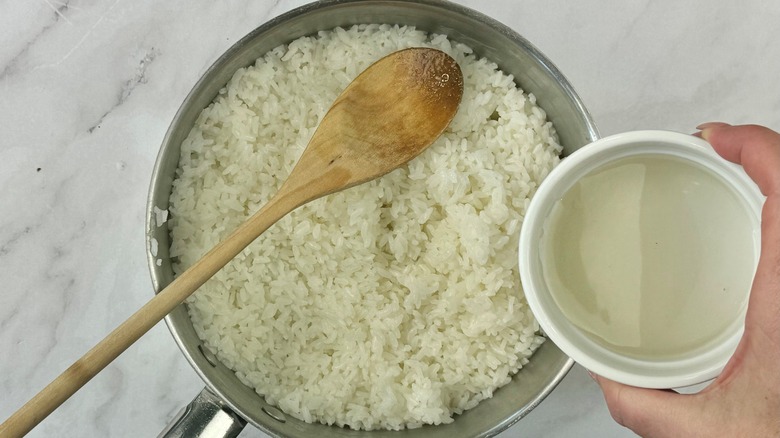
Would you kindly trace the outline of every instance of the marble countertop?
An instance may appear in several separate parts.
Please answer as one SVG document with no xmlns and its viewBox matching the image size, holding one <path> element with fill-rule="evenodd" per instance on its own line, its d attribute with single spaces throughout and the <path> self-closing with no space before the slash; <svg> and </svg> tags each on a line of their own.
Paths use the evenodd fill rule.
<svg viewBox="0 0 780 438">
<path fill-rule="evenodd" d="M 161 140 L 181 101 L 208 66 L 238 39 L 268 19 L 302 4 L 304 0 L 254 1 L 250 0 L 98 1 L 43 0 L 0 4 L 0 166 L 0 421 L 8 416 L 148 299 L 153 294 L 145 256 L 144 211 L 149 180 Z M 711 120 L 763 124 L 780 130 L 780 3 L 769 0 L 618 1 L 462 0 L 458 2 L 500 20 L 530 40 L 564 72 L 593 115 L 603 135 L 638 129 L 655 128 L 692 132 L 698 123 Z M 31 433 L 33 437 L 153 437 L 203 386 L 161 322 Z M 612 422 L 598 389 L 581 367 L 576 366 L 548 399 L 501 437 L 625 437 L 634 435 Z M 242 437 L 263 437 L 262 433 L 248 426 Z"/>
</svg>

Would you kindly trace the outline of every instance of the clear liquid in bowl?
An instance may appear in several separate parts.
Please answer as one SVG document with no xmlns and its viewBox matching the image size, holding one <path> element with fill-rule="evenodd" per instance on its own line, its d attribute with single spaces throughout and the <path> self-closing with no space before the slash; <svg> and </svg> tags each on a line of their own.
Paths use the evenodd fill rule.
<svg viewBox="0 0 780 438">
<path fill-rule="evenodd" d="M 719 341 L 744 313 L 755 264 L 753 225 L 746 206 L 733 190 L 711 171 L 677 157 L 658 155 L 641 155 L 619 159 L 583 177 L 557 202 L 545 223 L 541 244 L 541 256 L 545 281 L 556 303 L 568 319 L 594 341 L 615 352 L 642 359 L 662 359 L 679 358 Z"/>
</svg>

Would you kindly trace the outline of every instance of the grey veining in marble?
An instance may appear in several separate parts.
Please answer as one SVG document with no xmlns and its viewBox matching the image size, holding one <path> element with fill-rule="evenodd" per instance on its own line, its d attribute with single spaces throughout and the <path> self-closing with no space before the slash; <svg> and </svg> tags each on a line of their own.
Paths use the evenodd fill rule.
<svg viewBox="0 0 780 438">
<path fill-rule="evenodd" d="M 0 246 L 0 420 L 9 415 L 143 303 L 152 293 L 145 257 L 144 212 L 147 188 L 156 154 L 169 122 L 190 88 L 211 63 L 235 41 L 265 21 L 304 3 L 300 0 L 165 1 L 129 0 L 86 1 L 35 0 L 0 4 Z M 498 19 L 528 38 L 564 72 L 593 114 L 603 135 L 645 127 L 691 132 L 700 121 L 758 122 L 780 130 L 780 2 L 769 0 L 675 2 L 670 0 L 621 2 L 614 1 L 462 0 L 458 2 Z M 33 437 L 155 437 L 167 421 L 203 387 L 179 352 L 164 325 L 160 324 L 34 430 Z M 634 435 L 612 422 L 597 388 L 582 368 L 576 367 L 546 401 L 502 437 L 626 437 Z M 248 427 L 241 436 L 262 437 L 261 433 Z"/>
</svg>

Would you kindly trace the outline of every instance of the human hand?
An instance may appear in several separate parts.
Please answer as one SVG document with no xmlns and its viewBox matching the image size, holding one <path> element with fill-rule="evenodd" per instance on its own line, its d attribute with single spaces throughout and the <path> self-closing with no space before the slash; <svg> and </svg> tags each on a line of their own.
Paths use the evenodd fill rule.
<svg viewBox="0 0 780 438">
<path fill-rule="evenodd" d="M 752 125 L 732 126 L 721 123 L 707 123 L 696 128 L 702 131 L 697 134 L 709 142 L 723 158 L 741 165 L 767 198 L 762 210 L 761 229 L 761 252 L 749 299 L 743 336 L 735 352 L 719 377 L 697 394 L 678 394 L 673 391 L 631 387 L 594 375 L 603 392 L 608 408 L 615 421 L 644 437 L 780 437 L 780 134 L 764 127 Z"/>
</svg>

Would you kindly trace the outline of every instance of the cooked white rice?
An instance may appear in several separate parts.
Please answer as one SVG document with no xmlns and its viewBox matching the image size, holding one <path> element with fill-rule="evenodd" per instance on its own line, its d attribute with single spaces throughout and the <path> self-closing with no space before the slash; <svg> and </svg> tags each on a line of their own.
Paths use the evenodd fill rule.
<svg viewBox="0 0 780 438">
<path fill-rule="evenodd" d="M 465 85 L 460 110 L 443 136 L 417 159 L 380 179 L 310 203 L 280 220 L 188 300 L 190 316 L 201 339 L 241 380 L 285 412 L 303 420 L 366 429 L 397 429 L 452 422 L 454 415 L 472 407 L 509 381 L 543 340 L 522 293 L 516 264 L 519 226 L 536 187 L 558 161 L 559 147 L 553 128 L 531 95 L 525 94 L 493 62 L 476 58 L 469 47 L 407 27 L 363 25 L 325 32 L 274 49 L 251 67 L 239 70 L 199 119 L 184 143 L 170 204 L 171 254 L 179 274 L 270 199 L 285 179 L 332 101 L 358 73 L 385 54 L 411 46 L 434 46 L 452 55 L 462 67 Z"/>
</svg>

